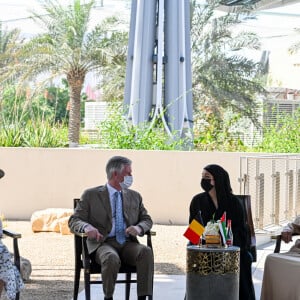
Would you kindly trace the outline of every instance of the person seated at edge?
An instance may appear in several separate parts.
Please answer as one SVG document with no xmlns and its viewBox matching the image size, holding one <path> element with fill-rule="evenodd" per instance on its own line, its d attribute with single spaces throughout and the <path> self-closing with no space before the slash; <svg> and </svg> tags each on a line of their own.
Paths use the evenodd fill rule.
<svg viewBox="0 0 300 300">
<path fill-rule="evenodd" d="M 286 243 L 290 243 L 288 242 L 293 241 L 292 238 L 292 234 L 300 234 L 300 215 L 298 216 L 297 216 L 293 222 L 289 223 L 285 226 L 284 226 L 282 231 L 281 234 L 282 240 Z M 297 247 L 298 249 L 299 247 L 299 241 Z M 300 249 L 299 248 L 299 253 L 300 251 Z"/>
<path fill-rule="evenodd" d="M 15 299 L 16 295 L 20 290 L 24 288 L 24 284 L 21 277 L 20 273 L 16 266 L 13 263 L 11 259 L 11 255 L 8 250 L 7 247 L 3 244 L 1 239 L 3 234 L 2 227 L 2 222 L 0 218 L 0 299 L 2 293 L 3 287 L 5 291 L 7 298 L 11 300 Z M 4 171 L 0 169 L 0 179 L 5 175 Z"/>
<path fill-rule="evenodd" d="M 249 240 L 248 234 L 246 229 L 245 214 L 239 199 L 233 194 L 228 173 L 221 166 L 214 164 L 210 164 L 205 167 L 202 173 L 201 187 L 205 191 L 194 196 L 190 204 L 190 208 L 189 223 L 195 218 L 199 211 L 201 212 L 204 227 L 212 219 L 217 220 L 221 218 L 224 212 L 226 212 L 226 218 L 232 220 L 233 241 L 233 245 L 240 247 L 240 277 L 239 300 L 255 300 L 255 293 L 252 278 L 252 272 L 251 268 L 252 260 L 252 256 L 248 250 Z"/>
<path fill-rule="evenodd" d="M 84 231 L 88 235 L 87 244 L 89 253 L 94 255 L 95 261 L 101 265 L 103 284 L 104 299 L 113 299 L 113 295 L 118 272 L 122 261 L 129 265 L 136 266 L 137 272 L 137 292 L 139 300 L 147 299 L 145 297 L 152 294 L 152 280 L 154 269 L 154 262 L 152 249 L 139 243 L 136 236 L 141 236 L 152 227 L 153 223 L 151 218 L 143 204 L 141 195 L 136 191 L 129 189 L 133 181 L 132 173 L 131 160 L 125 157 L 119 156 L 113 156 L 106 164 L 107 184 L 85 190 L 73 214 L 69 220 L 69 226 L 72 231 Z M 120 230 L 119 228 L 119 217 L 124 218 Z M 118 200 L 121 201 L 121 205 L 117 206 Z"/>
</svg>

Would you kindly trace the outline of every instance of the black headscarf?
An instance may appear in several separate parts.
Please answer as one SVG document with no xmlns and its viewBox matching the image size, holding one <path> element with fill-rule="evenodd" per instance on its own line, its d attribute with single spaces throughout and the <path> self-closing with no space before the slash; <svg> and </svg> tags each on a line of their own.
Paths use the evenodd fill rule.
<svg viewBox="0 0 300 300">
<path fill-rule="evenodd" d="M 216 193 L 217 197 L 219 203 L 223 201 L 224 200 L 229 200 L 230 197 L 232 193 L 232 187 L 231 189 L 230 179 L 228 174 L 227 171 L 220 166 L 215 164 L 210 164 L 203 168 L 207 171 L 214 177 Z"/>
</svg>

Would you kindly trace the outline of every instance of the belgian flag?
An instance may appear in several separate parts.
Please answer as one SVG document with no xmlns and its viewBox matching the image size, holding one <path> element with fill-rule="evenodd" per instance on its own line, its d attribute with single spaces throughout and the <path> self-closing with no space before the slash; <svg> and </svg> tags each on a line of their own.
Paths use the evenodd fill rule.
<svg viewBox="0 0 300 300">
<path fill-rule="evenodd" d="M 203 233 L 205 229 L 203 225 L 202 217 L 201 215 L 201 211 L 199 211 L 199 212 L 191 222 L 189 225 L 189 226 L 183 235 L 193 244 L 198 246 L 200 238 Z"/>
</svg>

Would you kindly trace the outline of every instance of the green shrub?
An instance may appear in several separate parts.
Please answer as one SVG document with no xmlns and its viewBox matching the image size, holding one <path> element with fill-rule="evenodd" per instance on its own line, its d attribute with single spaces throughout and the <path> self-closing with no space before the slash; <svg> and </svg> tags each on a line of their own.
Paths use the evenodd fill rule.
<svg viewBox="0 0 300 300">
<path fill-rule="evenodd" d="M 233 125 L 239 121 L 239 116 L 232 116 L 229 118 L 223 118 L 225 119 L 218 118 L 213 114 L 207 114 L 202 116 L 201 121 L 195 122 L 194 129 L 194 150 L 203 151 L 226 151 L 230 152 L 235 151 L 245 151 L 247 148 L 242 141 L 237 135 L 231 131 Z M 205 117 L 207 119 L 202 119 Z"/>
<path fill-rule="evenodd" d="M 7 147 L 65 147 L 68 145 L 68 141 L 67 126 L 58 124 L 54 125 L 48 121 L 44 121 L 38 120 L 35 122 L 29 121 L 26 123 L 17 123 L 12 125 L 6 126 L 0 126 L 0 146 Z"/>
<path fill-rule="evenodd" d="M 17 94 L 14 87 L 10 86 L 4 90 L 3 97 L 1 101 L 0 128 L 0 146 L 9 147 L 65 147 L 68 143 L 67 127 L 61 119 L 59 124 L 55 122 L 56 115 L 54 109 L 47 105 L 46 100 L 40 96 L 33 98 L 26 97 L 26 92 Z"/>
<path fill-rule="evenodd" d="M 110 108 L 106 119 L 99 124 L 98 129 L 98 134 L 99 138 L 98 142 L 103 148 L 118 149 L 132 149 L 155 150 L 166 150 L 183 149 L 185 141 L 183 139 L 179 140 L 173 140 L 166 132 L 164 128 L 163 123 L 158 120 L 151 126 L 150 123 L 139 124 L 138 126 L 133 126 L 124 116 L 123 110 L 117 105 L 113 103 Z"/>
<path fill-rule="evenodd" d="M 298 109 L 293 115 L 287 114 L 280 116 L 275 124 L 270 126 L 265 126 L 264 130 L 262 143 L 252 150 L 260 152 L 279 153 L 300 153 L 300 130 L 299 132 L 300 124 L 300 109 Z"/>
</svg>

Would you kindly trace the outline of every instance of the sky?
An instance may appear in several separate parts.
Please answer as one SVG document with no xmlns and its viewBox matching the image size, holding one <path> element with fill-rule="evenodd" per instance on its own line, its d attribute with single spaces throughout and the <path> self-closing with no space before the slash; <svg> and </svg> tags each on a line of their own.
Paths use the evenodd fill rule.
<svg viewBox="0 0 300 300">
<path fill-rule="evenodd" d="M 23 32 L 32 33 L 38 32 L 39 30 L 28 18 L 32 10 L 39 12 L 41 11 L 39 7 L 43 0 L 0 0 L 0 20 L 9 28 L 21 27 Z M 294 4 L 259 12 L 257 18 L 258 18 L 256 24 L 253 23 L 251 26 L 256 29 L 259 28 L 262 30 L 266 29 L 269 32 L 274 32 L 274 34 L 292 26 L 296 19 L 300 20 L 300 0 L 299 3 Z M 116 13 L 123 13 L 127 10 L 124 8 L 130 6 L 130 0 L 102 0 L 104 6 L 100 8 L 101 0 L 96 0 L 98 8 L 94 10 L 92 19 L 94 22 L 106 16 Z M 73 2 L 73 0 L 60 0 L 61 5 L 67 5 Z M 284 15 L 285 21 L 277 21 Z"/>
<path fill-rule="evenodd" d="M 0 0 L 0 19 L 2 22 L 4 27 L 9 29 L 14 28 L 21 28 L 24 34 L 35 34 L 41 31 L 40 30 L 29 17 L 32 11 L 39 13 L 42 13 L 42 11 L 39 4 L 44 2 L 41 0 Z M 125 9 L 129 2 L 128 0 L 103 0 L 103 7 L 101 7 L 101 0 L 96 0 L 96 4 L 97 8 L 93 10 L 92 15 L 91 22 L 91 26 L 97 23 L 102 19 L 116 13 L 120 13 L 124 14 Z M 60 0 L 59 2 L 63 5 L 68 5 L 74 2 L 71 0 Z"/>
<path fill-rule="evenodd" d="M 299 3 L 287 6 L 257 12 L 256 19 L 248 20 L 244 23 L 244 28 L 248 30 L 256 32 L 259 36 L 262 44 L 261 50 L 269 51 L 270 70 L 269 71 L 270 85 L 275 86 L 284 87 L 290 89 L 300 89 L 300 53 L 291 56 L 288 51 L 289 47 L 299 40 L 300 43 L 300 33 L 295 32 L 295 28 L 300 28 L 300 0 Z"/>
<path fill-rule="evenodd" d="M 29 17 L 33 11 L 37 13 L 43 13 L 40 7 L 40 3 L 43 3 L 43 0 L 0 0 L 0 20 L 2 21 L 4 30 L 5 29 L 21 28 L 21 34 L 26 37 L 34 35 L 42 31 Z M 128 18 L 130 13 L 128 9 L 130 1 L 126 0 L 103 0 L 103 7 L 101 7 L 101 0 L 96 0 L 96 8 L 92 12 L 90 25 L 92 29 L 98 23 L 105 18 L 115 14 L 120 14 L 125 15 L 127 10 Z M 92 74 L 88 74 L 85 81 L 84 91 L 89 95 L 92 100 L 99 92 L 96 87 L 98 81 Z M 70 5 L 75 0 L 60 0 L 59 2 L 63 5 Z"/>
</svg>

